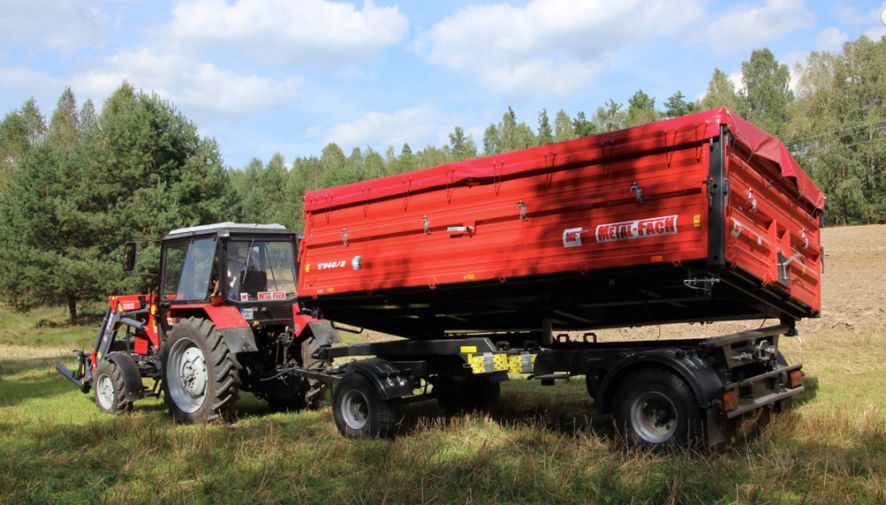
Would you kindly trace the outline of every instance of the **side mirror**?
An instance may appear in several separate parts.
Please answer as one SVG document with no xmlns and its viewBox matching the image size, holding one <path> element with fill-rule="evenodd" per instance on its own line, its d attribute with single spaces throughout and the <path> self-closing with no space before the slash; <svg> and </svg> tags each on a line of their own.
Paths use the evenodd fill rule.
<svg viewBox="0 0 886 505">
<path fill-rule="evenodd" d="M 123 264 L 123 271 L 129 273 L 133 272 L 135 270 L 136 258 L 136 250 L 137 250 L 135 242 L 128 242 L 124 245 Z"/>
</svg>

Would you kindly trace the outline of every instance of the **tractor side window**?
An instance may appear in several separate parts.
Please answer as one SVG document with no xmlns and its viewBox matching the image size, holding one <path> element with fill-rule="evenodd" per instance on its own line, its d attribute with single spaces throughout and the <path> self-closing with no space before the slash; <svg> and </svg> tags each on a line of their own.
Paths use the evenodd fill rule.
<svg viewBox="0 0 886 505">
<path fill-rule="evenodd" d="M 267 265 L 267 290 L 274 293 L 286 293 L 286 298 L 295 296 L 295 287 L 293 249 L 291 243 L 287 242 L 268 242 L 263 250 L 264 254 L 263 260 Z"/>
<path fill-rule="evenodd" d="M 206 298 L 210 290 L 210 282 L 215 254 L 215 240 L 211 238 L 194 240 L 190 244 L 172 245 L 168 246 L 166 252 L 166 266 L 164 274 L 164 296 L 169 300 L 202 300 Z"/>
</svg>

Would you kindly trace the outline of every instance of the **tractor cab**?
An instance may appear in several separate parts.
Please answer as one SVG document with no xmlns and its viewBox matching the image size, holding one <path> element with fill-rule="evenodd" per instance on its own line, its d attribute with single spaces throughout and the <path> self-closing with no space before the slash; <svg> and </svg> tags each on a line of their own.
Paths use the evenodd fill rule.
<svg viewBox="0 0 886 505">
<path fill-rule="evenodd" d="M 162 239 L 161 273 L 159 298 L 161 305 L 167 308 L 176 305 L 210 302 L 215 305 L 228 304 L 247 306 L 264 305 L 270 302 L 293 303 L 296 295 L 295 234 L 283 226 L 274 224 L 249 224 L 219 223 L 174 230 Z"/>
</svg>

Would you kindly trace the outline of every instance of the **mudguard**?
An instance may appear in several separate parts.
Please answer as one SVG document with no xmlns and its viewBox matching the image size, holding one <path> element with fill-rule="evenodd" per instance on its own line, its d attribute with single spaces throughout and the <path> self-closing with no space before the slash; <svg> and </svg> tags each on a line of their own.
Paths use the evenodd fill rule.
<svg viewBox="0 0 886 505">
<path fill-rule="evenodd" d="M 387 400 L 405 397 L 413 395 L 413 383 L 410 377 L 405 374 L 398 368 L 386 360 L 378 358 L 353 361 L 346 366 L 350 369 L 348 373 L 360 373 L 369 379 L 381 394 L 382 398 Z"/>
<path fill-rule="evenodd" d="M 248 327 L 244 328 L 231 328 L 219 329 L 223 337 L 226 344 L 231 352 L 235 354 L 247 352 L 253 352 L 258 350 L 253 332 L 251 328 Z"/>
<path fill-rule="evenodd" d="M 144 389 L 142 385 L 141 376 L 138 367 L 130 355 L 120 352 L 108 353 L 105 358 L 114 363 L 122 373 L 124 384 L 126 401 L 134 401 L 143 398 L 144 394 Z"/>
<path fill-rule="evenodd" d="M 307 324 L 307 329 L 310 333 L 318 342 L 320 346 L 330 346 L 333 344 L 342 342 L 342 341 L 334 327 L 332 326 L 332 322 L 328 320 L 313 320 Z"/>
<path fill-rule="evenodd" d="M 712 402 L 722 394 L 723 385 L 718 375 L 698 357 L 683 350 L 670 348 L 645 351 L 634 354 L 621 361 L 607 373 L 601 382 L 594 398 L 599 398 L 598 411 L 601 415 L 610 415 L 615 394 L 620 384 L 626 375 L 634 371 L 645 368 L 656 367 L 670 370 L 683 379 L 688 384 L 695 395 L 700 407 L 707 410 L 712 406 Z"/>
</svg>

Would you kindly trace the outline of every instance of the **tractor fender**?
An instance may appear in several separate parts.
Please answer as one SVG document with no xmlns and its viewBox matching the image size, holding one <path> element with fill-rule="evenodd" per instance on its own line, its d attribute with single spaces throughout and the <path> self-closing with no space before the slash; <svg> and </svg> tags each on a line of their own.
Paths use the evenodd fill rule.
<svg viewBox="0 0 886 505">
<path fill-rule="evenodd" d="M 330 346 L 334 344 L 342 342 L 342 340 L 338 334 L 337 330 L 333 326 L 331 321 L 327 320 L 317 320 L 315 319 L 307 324 L 307 328 L 301 334 L 301 336 L 307 336 L 306 333 L 309 333 L 313 338 L 317 340 L 320 346 Z"/>
<path fill-rule="evenodd" d="M 123 377 L 126 401 L 132 401 L 143 398 L 143 389 L 141 377 L 139 369 L 135 362 L 130 355 L 122 352 L 113 352 L 106 355 L 105 358 L 112 362 L 118 367 Z"/>
<path fill-rule="evenodd" d="M 413 382 L 409 376 L 388 361 L 378 358 L 367 359 L 354 361 L 346 365 L 349 373 L 358 373 L 366 377 L 376 388 L 380 393 L 383 399 L 388 400 L 413 395 Z"/>
<path fill-rule="evenodd" d="M 248 352 L 254 352 L 258 350 L 252 328 L 246 327 L 244 328 L 230 328 L 218 329 L 222 336 L 227 346 L 232 353 L 236 354 Z"/>
<path fill-rule="evenodd" d="M 633 372 L 647 368 L 658 368 L 667 370 L 674 373 L 688 384 L 696 397 L 699 406 L 706 409 L 712 406 L 715 399 L 719 398 L 722 393 L 723 385 L 721 380 L 714 370 L 709 367 L 702 359 L 681 349 L 667 348 L 638 352 L 623 359 L 607 372 L 594 396 L 598 399 L 598 412 L 602 415 L 610 415 L 616 392 L 623 379 Z"/>
</svg>

